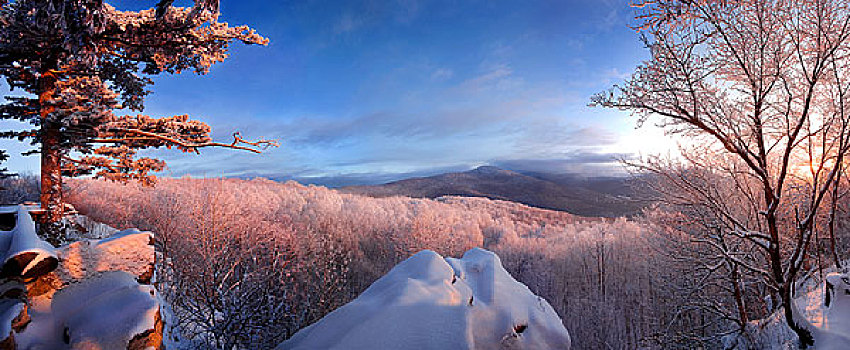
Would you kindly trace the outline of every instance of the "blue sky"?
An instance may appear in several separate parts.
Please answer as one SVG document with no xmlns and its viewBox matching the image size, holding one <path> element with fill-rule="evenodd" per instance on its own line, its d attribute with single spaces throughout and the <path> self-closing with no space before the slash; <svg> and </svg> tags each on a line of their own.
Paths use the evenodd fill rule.
<svg viewBox="0 0 850 350">
<path fill-rule="evenodd" d="M 202 157 L 165 151 L 150 152 L 168 161 L 169 169 L 162 175 L 225 176 L 260 176 L 333 185 L 380 182 L 413 175 L 423 175 L 490 164 L 518 170 L 590 173 L 611 172 L 614 157 L 661 151 L 667 146 L 657 129 L 635 129 L 635 121 L 625 113 L 586 107 L 590 96 L 625 78 L 647 54 L 631 28 L 632 13 L 626 1 L 434 1 L 422 0 L 278 1 L 222 0 L 223 18 L 232 24 L 249 24 L 272 41 L 267 47 L 234 45 L 231 58 L 204 75 L 158 76 L 144 113 L 161 116 L 187 113 L 212 125 L 216 139 L 225 140 L 237 129 L 248 138 L 276 138 L 282 147 L 257 155 L 227 150 L 203 150 Z M 0 145 L 13 151 L 10 169 L 25 172 L 38 170 L 37 157 L 22 158 L 16 153 L 21 147 L 6 141 Z"/>
</svg>

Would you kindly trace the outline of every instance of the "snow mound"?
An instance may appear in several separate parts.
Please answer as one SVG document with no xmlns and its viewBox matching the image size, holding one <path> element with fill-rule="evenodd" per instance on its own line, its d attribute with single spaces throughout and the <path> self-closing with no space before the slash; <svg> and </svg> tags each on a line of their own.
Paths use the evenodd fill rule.
<svg viewBox="0 0 850 350">
<path fill-rule="evenodd" d="M 159 306 L 153 287 L 138 284 L 132 275 L 121 271 L 112 271 L 73 284 L 55 294 L 46 310 L 33 310 L 31 323 L 18 337 L 18 346 L 22 348 L 62 348 L 85 349 L 127 349 L 132 341 L 155 331 L 159 317 Z"/>
<path fill-rule="evenodd" d="M 0 258 L 2 258 L 2 269 L 0 269 L 0 277 L 4 278 L 13 277 L 20 277 L 26 279 L 31 279 L 45 274 L 56 268 L 58 261 L 54 248 L 46 242 L 40 239 L 36 233 L 35 224 L 29 212 L 29 208 L 23 205 L 16 206 L 18 207 L 3 207 L 0 213 L 10 214 L 14 208 L 16 215 L 15 227 L 9 231 L 0 231 Z"/>
<path fill-rule="evenodd" d="M 356 299 L 332 312 L 316 323 L 301 330 L 290 339 L 279 345 L 280 349 L 570 349 L 570 337 L 561 320 L 547 301 L 535 295 L 524 285 L 515 280 L 503 267 L 498 256 L 486 250 L 475 248 L 465 253 L 461 259 L 444 258 L 432 251 L 426 250 L 416 254 L 394 267 L 389 273 L 375 282 Z"/>
</svg>

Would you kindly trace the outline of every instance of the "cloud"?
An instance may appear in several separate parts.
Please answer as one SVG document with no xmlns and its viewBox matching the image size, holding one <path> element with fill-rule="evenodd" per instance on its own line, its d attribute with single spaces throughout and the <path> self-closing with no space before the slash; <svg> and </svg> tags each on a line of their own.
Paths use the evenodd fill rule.
<svg viewBox="0 0 850 350">
<path fill-rule="evenodd" d="M 622 166 L 619 160 L 627 160 L 634 159 L 635 155 L 630 153 L 613 153 L 593 151 L 579 150 L 577 151 L 569 152 L 562 154 L 559 158 L 537 159 L 500 159 L 489 161 L 492 165 L 503 168 L 518 171 L 526 171 L 550 173 L 570 173 L 599 176 L 610 175 L 615 175 L 623 172 Z"/>
<path fill-rule="evenodd" d="M 506 90 L 518 87 L 522 84 L 522 79 L 513 77 L 513 70 L 506 64 L 497 64 L 480 74 L 464 81 L 457 86 L 456 91 L 466 94 L 475 94 L 484 92 L 488 90 Z"/>
<path fill-rule="evenodd" d="M 455 166 L 440 167 L 408 172 L 375 172 L 353 173 L 347 173 L 319 176 L 280 176 L 274 179 L 280 181 L 293 180 L 303 184 L 310 184 L 324 186 L 332 188 L 348 186 L 382 184 L 399 180 L 420 177 L 426 177 L 444 173 L 465 171 L 472 168 L 467 165 L 459 165 Z"/>
<path fill-rule="evenodd" d="M 331 30 L 334 37 L 350 34 L 353 34 L 365 29 L 393 25 L 398 25 L 405 26 L 410 25 L 417 20 L 425 4 L 419 0 L 397 0 L 393 1 L 383 1 L 345 2 L 343 13 L 337 17 L 331 25 Z"/>
<path fill-rule="evenodd" d="M 634 159 L 634 155 L 625 153 L 611 153 L 587 151 L 579 151 L 563 154 L 561 158 L 545 159 L 497 159 L 484 163 L 506 169 L 517 171 L 537 172 L 559 174 L 574 174 L 588 176 L 615 176 L 625 174 L 619 160 L 623 159 Z M 306 176 L 297 173 L 273 176 L 272 178 L 280 181 L 293 180 L 303 184 L 311 184 L 325 186 L 333 188 L 338 187 L 358 185 L 370 185 L 381 184 L 404 179 L 431 176 L 446 173 L 467 171 L 483 164 L 479 162 L 471 162 L 445 166 L 427 168 L 405 172 L 366 172 L 338 173 L 326 175 L 314 175 Z"/>
</svg>

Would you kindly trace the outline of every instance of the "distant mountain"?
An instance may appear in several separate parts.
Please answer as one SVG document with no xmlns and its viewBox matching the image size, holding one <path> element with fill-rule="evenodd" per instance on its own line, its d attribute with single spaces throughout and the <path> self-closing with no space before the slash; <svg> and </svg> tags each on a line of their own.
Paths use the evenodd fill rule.
<svg viewBox="0 0 850 350">
<path fill-rule="evenodd" d="M 483 166 L 469 171 L 443 174 L 427 177 L 407 179 L 380 185 L 364 186 L 352 186 L 340 188 L 341 192 L 362 194 L 374 197 L 403 196 L 426 198 L 433 198 L 452 195 L 484 197 L 495 199 L 513 201 L 540 208 L 559 210 L 583 216 L 602 217 L 612 217 L 634 215 L 645 205 L 634 198 L 635 192 L 625 178 L 613 177 L 583 177 L 574 175 L 528 172 L 522 173 L 490 166 Z"/>
</svg>

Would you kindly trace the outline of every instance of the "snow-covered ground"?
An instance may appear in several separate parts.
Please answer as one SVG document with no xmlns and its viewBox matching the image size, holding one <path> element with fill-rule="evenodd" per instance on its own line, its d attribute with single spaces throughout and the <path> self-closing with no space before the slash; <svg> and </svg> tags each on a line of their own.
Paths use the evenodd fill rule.
<svg viewBox="0 0 850 350">
<path fill-rule="evenodd" d="M 802 316 L 796 321 L 811 330 L 815 341 L 814 350 L 843 350 L 850 349 L 850 272 L 831 269 L 823 272 L 824 278 L 812 274 L 797 284 L 797 296 L 794 300 L 794 305 L 798 315 Z M 787 325 L 783 314 L 780 310 L 764 319 L 752 321 L 747 328 L 747 334 L 743 335 L 736 334 L 728 336 L 723 340 L 727 349 L 748 349 L 753 348 L 769 350 L 789 350 L 798 348 L 797 336 Z M 828 289 L 826 281 L 833 285 Z"/>
<path fill-rule="evenodd" d="M 560 318 L 546 300 L 535 295 L 524 285 L 518 282 L 504 269 L 498 256 L 486 250 L 475 248 L 465 253 L 461 259 L 444 258 L 432 251 L 426 250 L 418 253 L 396 266 L 386 275 L 375 282 L 355 300 L 334 311 L 316 323 L 301 330 L 281 345 L 277 349 L 570 349 L 570 337 Z"/>
</svg>

